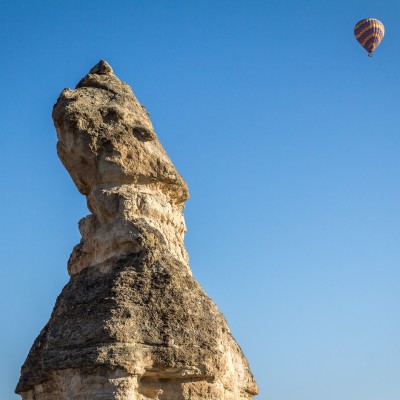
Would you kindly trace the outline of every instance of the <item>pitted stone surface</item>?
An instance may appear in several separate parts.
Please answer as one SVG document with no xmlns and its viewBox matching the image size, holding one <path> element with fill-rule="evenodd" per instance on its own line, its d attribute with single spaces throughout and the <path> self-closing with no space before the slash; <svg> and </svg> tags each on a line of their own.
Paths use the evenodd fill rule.
<svg viewBox="0 0 400 400">
<path fill-rule="evenodd" d="M 85 399 L 176 400 L 188 399 L 207 400 L 244 400 L 253 398 L 258 389 L 242 351 L 233 338 L 224 317 L 192 276 L 183 240 L 186 228 L 182 211 L 188 195 L 187 186 L 168 157 L 157 138 L 145 108 L 138 102 L 129 86 L 120 81 L 106 62 L 101 61 L 82 79 L 74 90 L 64 89 L 54 107 L 53 116 L 58 138 L 57 150 L 60 158 L 81 193 L 86 196 L 90 214 L 79 222 L 82 240 L 74 249 L 68 263 L 70 279 L 57 300 L 51 318 L 34 343 L 22 370 L 16 391 L 26 400 Z"/>
</svg>

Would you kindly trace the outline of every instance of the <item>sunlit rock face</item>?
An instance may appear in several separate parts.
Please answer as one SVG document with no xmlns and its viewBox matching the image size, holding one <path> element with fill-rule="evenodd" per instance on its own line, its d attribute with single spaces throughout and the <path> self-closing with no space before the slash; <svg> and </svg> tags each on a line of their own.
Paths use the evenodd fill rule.
<svg viewBox="0 0 400 400">
<path fill-rule="evenodd" d="M 183 240 L 186 228 L 182 211 L 189 196 L 187 187 L 159 142 L 145 108 L 138 102 L 129 86 L 119 80 L 106 62 L 101 61 L 78 84 L 75 90 L 64 89 L 54 107 L 53 116 L 58 138 L 57 150 L 60 158 L 81 193 L 86 196 L 90 214 L 78 222 L 82 240 L 73 250 L 68 263 L 70 280 L 58 298 L 49 322 L 35 341 L 24 365 L 16 391 L 25 400 L 87 399 L 174 400 L 194 399 L 231 400 L 252 399 L 258 390 L 243 353 L 231 335 L 224 317 L 192 276 Z"/>
</svg>

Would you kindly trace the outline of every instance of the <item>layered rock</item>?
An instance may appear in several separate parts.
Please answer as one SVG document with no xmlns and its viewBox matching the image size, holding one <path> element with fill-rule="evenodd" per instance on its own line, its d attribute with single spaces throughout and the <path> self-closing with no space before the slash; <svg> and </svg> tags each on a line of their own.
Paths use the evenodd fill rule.
<svg viewBox="0 0 400 400">
<path fill-rule="evenodd" d="M 224 317 L 192 276 L 183 240 L 186 228 L 182 211 L 189 195 L 186 184 L 173 165 L 157 138 L 146 110 L 136 99 L 129 86 L 120 81 L 106 62 L 101 61 L 78 84 L 75 90 L 64 89 L 54 107 L 53 116 L 58 138 L 58 155 L 81 193 L 85 195 L 91 214 L 80 221 L 81 242 L 74 248 L 68 263 L 70 280 L 58 298 L 49 322 L 36 340 L 23 367 L 16 391 L 26 400 L 91 399 L 162 400 L 207 399 L 246 400 L 257 394 L 257 387 L 244 355 L 232 336 Z"/>
</svg>

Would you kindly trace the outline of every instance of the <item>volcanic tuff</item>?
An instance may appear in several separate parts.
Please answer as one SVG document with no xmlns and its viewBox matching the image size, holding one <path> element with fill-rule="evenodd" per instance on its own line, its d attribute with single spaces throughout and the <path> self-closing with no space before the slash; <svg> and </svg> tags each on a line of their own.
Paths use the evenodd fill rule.
<svg viewBox="0 0 400 400">
<path fill-rule="evenodd" d="M 23 366 L 16 390 L 25 400 L 94 399 L 181 400 L 188 399 L 239 400 L 252 399 L 258 390 L 243 353 L 231 335 L 224 317 L 192 276 L 183 240 L 186 228 L 182 211 L 189 196 L 187 187 L 159 142 L 145 108 L 138 102 L 129 86 L 119 80 L 106 62 L 100 61 L 78 84 L 75 90 L 64 89 L 54 107 L 53 116 L 58 138 L 57 150 L 60 158 L 81 193 L 86 196 L 90 214 L 78 222 L 82 240 L 73 250 L 68 263 L 70 279 L 57 300 L 49 321 L 35 341 Z"/>
</svg>

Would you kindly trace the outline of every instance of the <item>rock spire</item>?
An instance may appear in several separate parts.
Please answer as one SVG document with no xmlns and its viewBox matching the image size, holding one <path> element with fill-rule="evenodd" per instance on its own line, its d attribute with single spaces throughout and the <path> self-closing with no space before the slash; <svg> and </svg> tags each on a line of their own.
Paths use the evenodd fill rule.
<svg viewBox="0 0 400 400">
<path fill-rule="evenodd" d="M 183 240 L 186 228 L 182 211 L 189 196 L 187 187 L 159 142 L 145 108 L 138 102 L 129 86 L 119 80 L 105 61 L 100 61 L 78 84 L 75 90 L 64 89 L 54 107 L 53 116 L 58 138 L 57 153 L 80 192 L 86 196 L 90 214 L 78 222 L 82 238 L 68 260 L 69 281 L 58 298 L 50 320 L 35 341 L 23 366 L 16 390 L 24 400 L 87 399 L 158 400 L 243 400 L 252 399 L 258 390 L 243 353 L 231 335 L 224 317 L 192 276 Z"/>
</svg>

